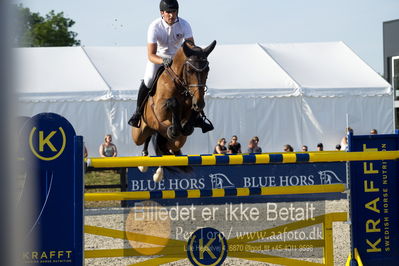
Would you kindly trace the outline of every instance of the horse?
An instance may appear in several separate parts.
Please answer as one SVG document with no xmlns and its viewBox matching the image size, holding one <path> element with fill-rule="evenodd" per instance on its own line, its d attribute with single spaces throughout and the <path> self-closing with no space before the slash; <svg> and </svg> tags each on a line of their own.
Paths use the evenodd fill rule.
<svg viewBox="0 0 399 266">
<path fill-rule="evenodd" d="M 217 41 L 213 41 L 207 48 L 196 47 L 193 42 L 185 41 L 177 51 L 171 66 L 166 68 L 159 77 L 144 105 L 140 122 L 139 128 L 132 127 L 132 137 L 135 144 L 139 146 L 144 144 L 142 155 L 148 156 L 148 145 L 152 138 L 156 155 L 181 155 L 181 149 L 185 143 L 188 136 L 192 134 L 194 130 L 194 122 L 197 117 L 203 110 L 205 106 L 204 96 L 207 88 L 206 85 L 209 69 L 209 63 L 207 58 L 215 47 Z M 153 177 L 155 182 L 160 182 L 163 178 L 163 167 L 160 166 L 157 170 Z M 140 171 L 145 172 L 147 168 L 139 167 Z"/>
</svg>

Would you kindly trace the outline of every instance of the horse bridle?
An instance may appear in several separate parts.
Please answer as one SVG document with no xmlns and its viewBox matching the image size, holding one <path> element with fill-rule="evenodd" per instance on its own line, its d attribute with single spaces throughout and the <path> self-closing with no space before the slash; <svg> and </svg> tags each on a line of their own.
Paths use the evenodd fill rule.
<svg viewBox="0 0 399 266">
<path fill-rule="evenodd" d="M 188 84 L 187 79 L 187 68 L 190 68 L 196 72 L 197 76 L 207 69 L 209 66 L 209 62 L 205 59 L 193 60 L 189 58 L 185 62 L 183 68 L 183 80 L 170 68 L 172 67 L 166 67 L 165 69 L 168 74 L 173 81 L 183 89 L 181 93 L 182 94 L 186 96 L 190 96 L 193 97 L 195 93 L 190 90 L 191 87 L 202 87 L 204 88 L 204 92 L 206 92 L 208 88 L 207 87 L 205 83 L 203 84 Z M 195 63 L 196 62 L 205 62 L 204 66 L 200 68 L 196 67 L 193 63 Z"/>
</svg>

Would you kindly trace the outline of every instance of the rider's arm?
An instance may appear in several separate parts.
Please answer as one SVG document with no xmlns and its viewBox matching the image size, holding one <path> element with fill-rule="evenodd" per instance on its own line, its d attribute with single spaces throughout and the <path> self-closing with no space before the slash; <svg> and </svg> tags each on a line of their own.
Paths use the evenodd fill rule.
<svg viewBox="0 0 399 266">
<path fill-rule="evenodd" d="M 161 57 L 156 54 L 157 50 L 157 43 L 148 43 L 147 46 L 147 54 L 149 61 L 150 61 L 155 64 L 162 64 L 163 62 L 163 61 L 162 57 Z M 185 39 L 194 43 L 194 39 L 192 37 L 190 38 Z"/>
<path fill-rule="evenodd" d="M 147 53 L 149 61 L 150 61 L 155 64 L 162 64 L 163 61 L 161 57 L 157 55 L 156 56 L 157 48 L 157 43 L 148 43 L 147 46 Z"/>
</svg>

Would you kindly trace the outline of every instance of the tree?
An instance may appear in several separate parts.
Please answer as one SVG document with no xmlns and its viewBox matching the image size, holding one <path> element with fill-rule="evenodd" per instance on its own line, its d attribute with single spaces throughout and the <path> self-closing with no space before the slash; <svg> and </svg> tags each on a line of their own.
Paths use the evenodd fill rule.
<svg viewBox="0 0 399 266">
<path fill-rule="evenodd" d="M 65 17 L 63 12 L 55 13 L 54 10 L 50 11 L 44 18 L 39 13 L 31 12 L 29 8 L 26 8 L 21 5 L 15 7 L 16 15 L 15 17 L 17 21 L 14 25 L 17 25 L 14 40 L 14 45 L 20 47 L 37 47 L 60 46 L 69 46 L 80 45 L 80 40 L 75 39 L 78 34 L 68 29 L 76 23 L 73 20 Z"/>
</svg>

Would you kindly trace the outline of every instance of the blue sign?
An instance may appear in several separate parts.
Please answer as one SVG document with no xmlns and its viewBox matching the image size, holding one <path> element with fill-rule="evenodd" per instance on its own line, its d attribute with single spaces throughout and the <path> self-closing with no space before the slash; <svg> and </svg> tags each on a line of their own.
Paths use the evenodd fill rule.
<svg viewBox="0 0 399 266">
<path fill-rule="evenodd" d="M 399 240 L 398 236 L 399 230 L 399 211 L 397 207 L 398 199 L 398 161 L 387 160 L 385 161 L 373 161 L 351 162 L 350 167 L 351 201 L 352 236 L 353 248 L 357 250 L 364 265 L 397 265 L 399 260 Z M 399 149 L 399 135 L 377 135 L 357 136 L 349 135 L 349 147 L 350 151 L 386 151 Z"/>
<path fill-rule="evenodd" d="M 207 227 L 199 229 L 193 233 L 190 237 L 188 241 L 187 248 L 187 256 L 192 264 L 199 266 L 211 265 L 218 266 L 222 264 L 227 256 L 228 249 L 227 242 L 223 234 L 214 228 Z"/>
<path fill-rule="evenodd" d="M 35 116 L 24 124 L 20 134 L 20 143 L 19 156 L 23 156 L 20 164 L 25 180 L 18 205 L 20 218 L 27 221 L 23 233 L 28 244 L 20 253 L 21 264 L 71 265 L 83 265 L 83 150 L 83 138 L 77 136 L 72 126 L 64 117 L 51 113 L 44 113 Z"/>
<path fill-rule="evenodd" d="M 177 167 L 172 170 L 165 169 L 165 179 L 158 183 L 155 183 L 152 177 L 156 169 L 155 167 L 150 168 L 148 172 L 142 173 L 136 168 L 129 168 L 128 173 L 128 191 L 178 190 L 196 189 L 241 188 L 252 188 L 282 186 L 300 186 L 326 184 L 346 183 L 346 163 L 342 162 L 335 162 L 331 163 L 319 163 L 315 164 L 307 163 L 285 164 L 245 165 L 217 166 L 198 166 L 192 167 L 192 171 L 185 173 L 176 171 Z M 227 202 L 264 202 L 272 200 L 307 200 L 311 199 L 315 200 L 347 197 L 339 193 L 330 193 L 328 194 L 287 195 L 271 196 L 257 196 L 245 198 L 222 198 L 180 199 L 178 204 L 223 204 Z M 176 203 L 176 199 L 165 199 L 158 202 L 168 205 Z"/>
</svg>

